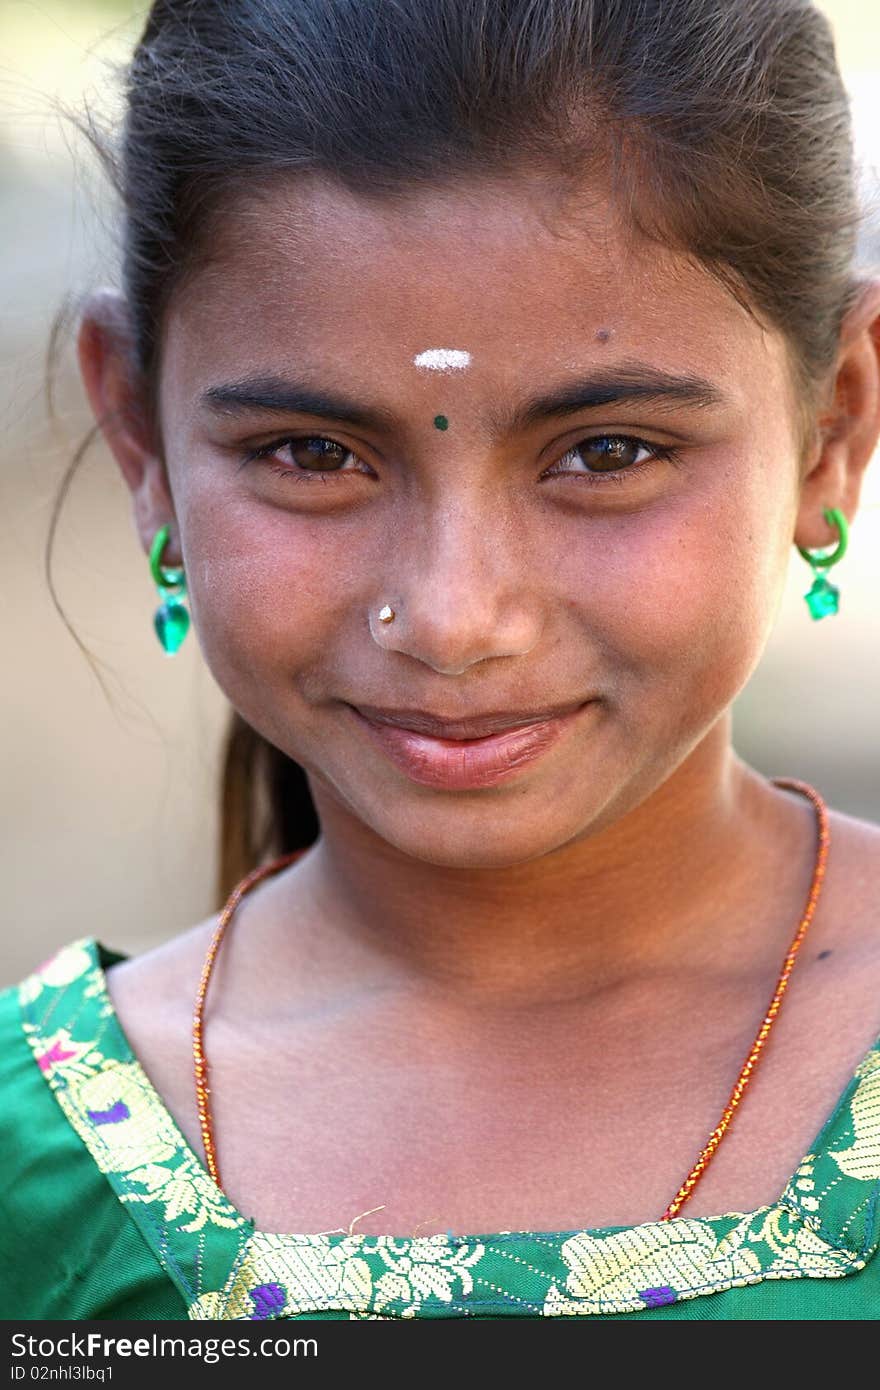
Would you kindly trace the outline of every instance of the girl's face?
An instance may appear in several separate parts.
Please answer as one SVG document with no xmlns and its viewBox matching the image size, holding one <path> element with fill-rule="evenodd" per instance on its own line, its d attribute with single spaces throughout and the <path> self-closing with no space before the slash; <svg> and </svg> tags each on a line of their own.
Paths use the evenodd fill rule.
<svg viewBox="0 0 880 1390">
<path fill-rule="evenodd" d="M 278 182 L 270 197 L 229 211 L 227 245 L 175 298 L 166 318 L 159 387 L 159 421 L 193 617 L 204 655 L 220 687 L 250 724 L 307 769 L 322 823 L 376 836 L 414 859 L 458 867 L 500 867 L 541 856 L 620 818 L 668 778 L 715 728 L 758 662 L 779 604 L 796 523 L 802 469 L 791 371 L 781 334 L 762 329 L 708 273 L 685 257 L 627 236 L 610 206 L 593 195 L 565 214 L 546 182 L 525 177 L 514 183 L 426 192 L 394 205 L 360 198 L 325 180 Z M 504 774 L 478 783 L 485 756 L 462 745 L 444 758 L 465 774 L 431 773 L 444 749 L 410 740 L 411 762 L 401 766 L 352 707 L 426 712 L 449 722 L 501 711 L 520 717 L 581 705 L 537 756 L 496 755 Z"/>
</svg>

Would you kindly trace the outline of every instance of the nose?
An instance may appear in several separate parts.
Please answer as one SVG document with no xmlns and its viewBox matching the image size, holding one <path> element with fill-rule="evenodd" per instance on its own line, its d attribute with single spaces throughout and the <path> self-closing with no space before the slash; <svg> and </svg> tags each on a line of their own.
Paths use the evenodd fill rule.
<svg viewBox="0 0 880 1390">
<path fill-rule="evenodd" d="M 423 513 L 394 551 L 370 609 L 369 622 L 374 640 L 386 650 L 403 653 L 446 675 L 459 675 L 474 665 L 494 658 L 526 655 L 538 643 L 543 623 L 543 599 L 521 535 L 517 536 L 514 519 L 485 504 L 477 505 L 470 500 Z M 394 612 L 393 620 L 384 623 L 378 616 L 387 603 Z"/>
</svg>

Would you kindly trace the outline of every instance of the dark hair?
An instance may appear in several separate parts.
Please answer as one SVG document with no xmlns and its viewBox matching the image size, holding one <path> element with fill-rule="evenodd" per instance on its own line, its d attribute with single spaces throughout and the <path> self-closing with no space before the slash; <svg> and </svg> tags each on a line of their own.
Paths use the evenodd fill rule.
<svg viewBox="0 0 880 1390">
<path fill-rule="evenodd" d="M 388 198 L 469 175 L 514 173 L 523 165 L 545 168 L 576 188 L 584 177 L 601 176 L 641 233 L 695 256 L 751 310 L 785 334 L 803 401 L 812 403 L 835 358 L 840 326 L 856 287 L 852 267 L 858 218 L 849 116 L 829 24 L 808 0 L 156 0 L 125 76 L 127 114 L 118 144 L 100 132 L 90 114 L 81 125 L 101 156 L 123 202 L 123 287 L 132 313 L 134 362 L 153 421 L 164 310 L 185 279 L 208 257 L 230 198 L 284 172 L 330 174 L 356 192 Z M 304 772 L 233 711 L 226 741 L 218 902 L 262 859 L 313 843 L 319 827 Z"/>
</svg>

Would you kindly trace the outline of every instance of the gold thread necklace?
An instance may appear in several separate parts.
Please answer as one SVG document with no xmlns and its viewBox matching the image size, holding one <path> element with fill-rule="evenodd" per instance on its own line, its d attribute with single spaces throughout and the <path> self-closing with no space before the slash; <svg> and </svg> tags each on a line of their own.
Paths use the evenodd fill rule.
<svg viewBox="0 0 880 1390">
<path fill-rule="evenodd" d="M 728 1128 L 750 1080 L 779 1010 L 800 947 L 815 912 L 825 874 L 830 836 L 827 808 L 822 796 L 808 783 L 792 778 L 772 778 L 773 784 L 800 792 L 812 801 L 817 815 L 817 848 L 813 875 L 805 910 L 787 952 L 771 1001 L 719 1121 L 672 1201 L 660 1219 L 667 1220 L 675 1216 L 690 1196 L 708 1166 Z M 241 898 L 266 877 L 289 865 L 307 851 L 301 849 L 285 854 L 254 870 L 239 882 L 224 906 L 206 955 L 196 996 L 193 1023 L 193 1052 L 195 1083 L 199 1121 L 208 1170 L 216 1185 L 222 1189 L 217 1160 L 210 1100 L 209 1071 L 204 1042 L 204 1013 L 207 990 L 218 951 L 227 927 Z"/>
</svg>

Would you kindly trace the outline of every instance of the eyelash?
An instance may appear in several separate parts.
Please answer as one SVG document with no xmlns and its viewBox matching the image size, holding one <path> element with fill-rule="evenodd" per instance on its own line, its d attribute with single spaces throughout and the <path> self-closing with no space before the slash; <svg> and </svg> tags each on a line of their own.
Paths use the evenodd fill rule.
<svg viewBox="0 0 880 1390">
<path fill-rule="evenodd" d="M 623 468 L 604 472 L 572 472 L 564 470 L 551 476 L 573 477 L 587 482 L 589 486 L 624 485 L 627 476 L 642 473 L 659 461 L 677 464 L 679 455 L 674 448 L 654 444 L 635 436 L 608 433 L 584 437 L 562 455 L 554 466 L 556 467 L 577 453 L 580 447 L 602 440 L 609 440 L 634 445 L 649 451 L 649 458 Z M 287 435 L 262 445 L 246 454 L 241 461 L 241 467 L 269 456 L 285 445 L 313 441 L 326 442 L 344 450 L 345 454 L 355 457 L 354 452 L 329 437 L 308 434 L 293 436 Z M 293 477 L 298 480 L 317 479 L 325 482 L 336 476 L 348 474 L 355 470 L 338 469 L 327 471 L 289 468 L 268 464 L 270 471 L 281 477 Z"/>
</svg>

